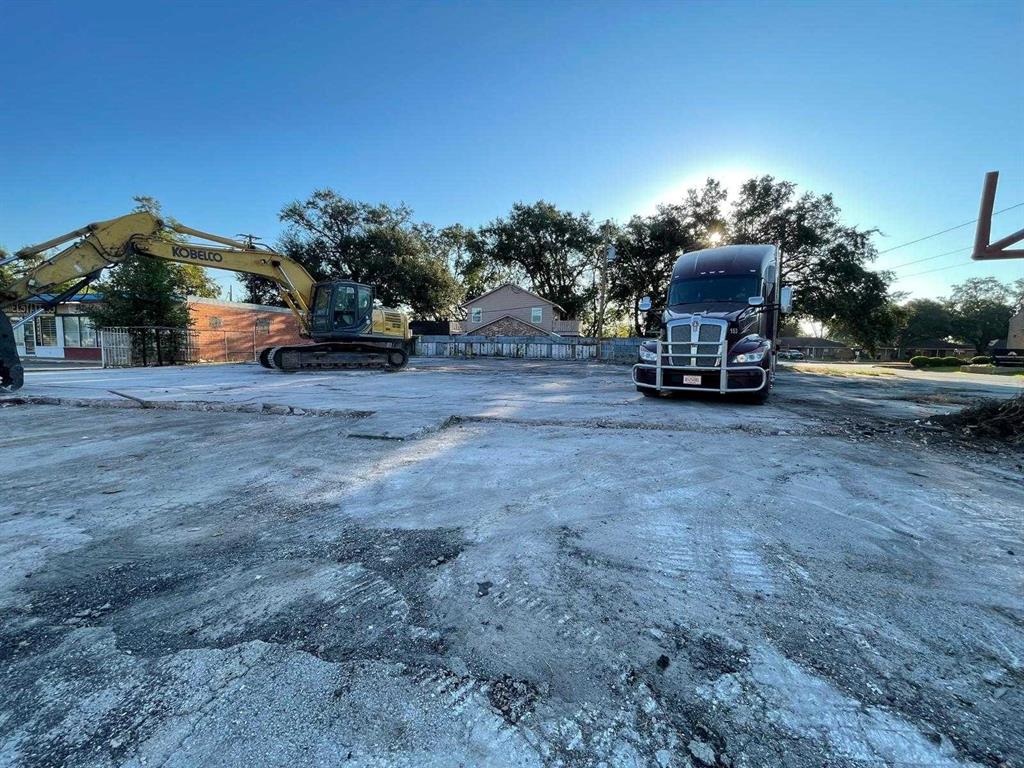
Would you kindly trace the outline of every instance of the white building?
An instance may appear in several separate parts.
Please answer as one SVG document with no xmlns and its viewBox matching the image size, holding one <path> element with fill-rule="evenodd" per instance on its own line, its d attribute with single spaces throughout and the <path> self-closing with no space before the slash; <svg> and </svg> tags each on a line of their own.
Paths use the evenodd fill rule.
<svg viewBox="0 0 1024 768">
<path fill-rule="evenodd" d="M 99 294 L 81 294 L 74 297 L 54 309 L 48 309 L 26 324 L 14 329 L 15 339 L 19 356 L 26 358 L 38 358 L 100 361 L 101 355 L 99 335 L 91 320 L 83 315 L 86 305 L 103 299 Z M 14 305 L 5 309 L 13 324 L 36 309 L 49 297 L 45 295 L 39 299 L 34 299 L 24 304 Z"/>
</svg>

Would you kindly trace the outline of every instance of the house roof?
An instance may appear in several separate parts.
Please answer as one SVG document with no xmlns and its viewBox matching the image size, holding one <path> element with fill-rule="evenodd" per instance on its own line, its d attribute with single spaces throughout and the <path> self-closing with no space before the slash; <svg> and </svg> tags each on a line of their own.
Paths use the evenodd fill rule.
<svg viewBox="0 0 1024 768">
<path fill-rule="evenodd" d="M 510 287 L 534 297 L 540 301 L 550 305 L 564 312 L 564 308 L 557 304 L 535 293 L 513 283 L 505 283 L 488 291 L 461 304 L 460 307 L 464 308 L 469 306 L 492 294 L 505 288 Z"/>
<path fill-rule="evenodd" d="M 95 293 L 87 293 L 83 294 L 75 294 L 61 303 L 95 303 L 103 301 L 103 295 Z M 40 294 L 24 299 L 25 303 L 31 304 L 50 303 L 56 298 L 56 294 Z"/>
<path fill-rule="evenodd" d="M 782 346 L 795 347 L 826 348 L 848 348 L 847 344 L 829 339 L 814 337 L 781 337 L 779 341 Z"/>
<path fill-rule="evenodd" d="M 487 323 L 473 330 L 472 335 L 479 335 L 481 331 L 489 327 L 506 319 L 511 319 L 517 323 L 527 326 L 537 331 L 538 335 L 549 336 L 557 336 L 557 335 L 534 324 L 521 319 L 510 314 L 506 314 L 501 317 Z"/>
</svg>

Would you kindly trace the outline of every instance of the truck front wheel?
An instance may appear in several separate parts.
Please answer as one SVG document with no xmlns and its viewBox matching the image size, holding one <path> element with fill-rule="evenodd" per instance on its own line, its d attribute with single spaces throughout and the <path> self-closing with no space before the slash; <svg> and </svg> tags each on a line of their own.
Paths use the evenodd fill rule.
<svg viewBox="0 0 1024 768">
<path fill-rule="evenodd" d="M 747 394 L 745 398 L 748 402 L 759 405 L 764 404 L 768 401 L 774 384 L 770 375 L 765 385 L 762 389 L 752 393 Z"/>
</svg>

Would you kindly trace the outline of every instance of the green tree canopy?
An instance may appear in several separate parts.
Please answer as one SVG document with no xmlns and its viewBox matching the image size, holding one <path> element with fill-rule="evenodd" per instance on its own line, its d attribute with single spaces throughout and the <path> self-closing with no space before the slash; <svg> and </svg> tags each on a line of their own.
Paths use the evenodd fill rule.
<svg viewBox="0 0 1024 768">
<path fill-rule="evenodd" d="M 656 306 L 664 303 L 674 261 L 683 252 L 708 247 L 711 232 L 723 232 L 726 224 L 721 210 L 727 194 L 717 181 L 709 178 L 702 189 L 689 190 L 682 203 L 660 205 L 654 214 L 647 216 L 633 216 L 619 231 L 615 238 L 616 259 L 609 271 L 609 296 L 625 309 L 630 317 L 636 334 L 642 334 L 642 318 L 637 304 L 643 296 L 650 296 Z"/>
<path fill-rule="evenodd" d="M 432 249 L 433 230 L 429 226 L 415 223 L 407 206 L 374 205 L 347 199 L 328 189 L 315 191 L 307 200 L 294 202 L 283 209 L 280 217 L 289 227 L 279 243 L 280 251 L 302 263 L 316 280 L 347 279 L 376 286 L 376 297 L 389 306 L 407 306 L 417 315 L 428 318 L 449 317 L 461 300 L 463 290 L 451 273 L 445 260 Z"/>
<path fill-rule="evenodd" d="M 1008 286 L 991 277 L 969 279 L 955 286 L 947 305 L 951 313 L 953 334 L 958 338 L 973 345 L 978 355 L 987 351 L 991 342 L 1006 339 L 1008 335 L 1009 321 L 1014 312 L 1013 302 L 1018 285 Z"/>
<path fill-rule="evenodd" d="M 527 277 L 534 292 L 558 304 L 572 317 L 578 317 L 596 294 L 595 286 L 585 284 L 584 274 L 595 267 L 602 244 L 602 237 L 590 214 L 573 214 L 542 200 L 531 204 L 515 203 L 506 219 L 499 217 L 480 229 L 477 234 L 482 241 L 482 257 L 501 268 L 520 270 Z"/>
<path fill-rule="evenodd" d="M 947 305 L 939 301 L 930 299 L 917 299 L 908 302 L 895 310 L 897 315 L 897 331 L 893 340 L 898 347 L 911 347 L 933 339 L 945 339 L 952 334 L 952 315 Z"/>
</svg>

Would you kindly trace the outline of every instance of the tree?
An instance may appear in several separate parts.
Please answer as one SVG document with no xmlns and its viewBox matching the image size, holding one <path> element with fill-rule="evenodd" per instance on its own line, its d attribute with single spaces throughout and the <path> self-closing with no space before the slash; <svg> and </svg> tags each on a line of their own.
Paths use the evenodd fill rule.
<svg viewBox="0 0 1024 768">
<path fill-rule="evenodd" d="M 373 205 L 347 199 L 328 189 L 315 191 L 307 200 L 294 202 L 283 209 L 279 218 L 289 226 L 279 245 L 282 252 L 300 262 L 316 280 L 345 279 L 375 285 L 377 297 L 388 306 L 407 306 L 418 316 L 433 319 L 449 317 L 462 298 L 462 289 L 451 273 L 446 262 L 431 247 L 432 227 L 412 222 L 412 210 L 405 206 Z"/>
<path fill-rule="evenodd" d="M 6 287 L 14 281 L 15 277 L 14 273 L 10 266 L 11 265 L 0 266 L 0 288 Z M 10 253 L 2 246 L 0 246 L 0 261 L 2 261 L 10 256 Z"/>
<path fill-rule="evenodd" d="M 1018 278 L 1011 286 L 1010 291 L 1015 313 L 1017 312 L 1024 311 L 1024 278 Z"/>
<path fill-rule="evenodd" d="M 219 295 L 219 289 L 202 268 L 194 265 L 179 264 L 149 257 L 142 256 L 128 259 L 111 269 L 105 279 L 96 284 L 96 290 L 104 296 L 103 302 L 89 307 L 87 313 L 98 326 L 156 326 L 180 328 L 188 327 L 190 321 L 188 309 L 184 299 L 190 294 L 213 298 Z M 138 211 L 146 211 L 161 218 L 160 204 L 151 197 L 135 197 Z M 169 239 L 181 239 L 174 232 L 165 232 L 160 235 Z"/>
<path fill-rule="evenodd" d="M 915 346 L 933 339 L 945 339 L 952 334 L 952 317 L 949 309 L 944 303 L 929 299 L 915 299 L 895 309 L 898 318 L 897 331 L 894 338 L 895 345 L 902 348 Z"/>
<path fill-rule="evenodd" d="M 721 209 L 727 195 L 716 180 L 708 179 L 701 190 L 689 190 L 682 203 L 660 205 L 654 214 L 649 216 L 633 216 L 619 232 L 615 240 L 617 255 L 615 263 L 610 271 L 610 297 L 624 307 L 631 318 L 636 335 L 642 334 L 642 317 L 638 305 L 641 297 L 650 296 L 655 303 L 663 303 L 667 294 L 672 269 L 675 259 L 683 252 L 707 247 L 711 231 L 724 231 L 725 223 Z"/>
<path fill-rule="evenodd" d="M 888 290 L 891 274 L 871 271 L 867 266 L 877 255 L 871 241 L 874 229 L 861 229 L 841 223 L 841 211 L 830 195 L 797 194 L 796 185 L 767 175 L 744 182 L 730 218 L 732 242 L 771 243 L 779 245 L 782 251 L 782 282 L 794 287 L 796 316 L 823 322 L 873 353 L 878 346 L 891 338 L 896 329 L 896 317 Z"/>
<path fill-rule="evenodd" d="M 559 305 L 572 317 L 578 317 L 597 293 L 594 284 L 587 286 L 583 278 L 586 272 L 595 268 L 602 246 L 602 237 L 589 214 L 572 214 L 542 200 L 532 204 L 516 203 L 507 218 L 498 218 L 481 228 L 477 234 L 482 240 L 482 253 L 492 263 L 501 267 L 521 270 L 529 281 L 534 292 Z"/>
<path fill-rule="evenodd" d="M 1016 283 L 1012 288 L 991 277 L 969 279 L 955 286 L 948 303 L 952 318 L 952 328 L 955 336 L 973 345 L 978 354 L 983 354 L 994 340 L 1005 339 L 1008 335 L 1009 321 L 1014 312 L 1012 300 L 1016 298 L 1013 293 L 1017 288 Z"/>
<path fill-rule="evenodd" d="M 111 270 L 109 278 L 97 284 L 97 290 L 105 297 L 101 303 L 89 306 L 87 313 L 98 327 L 111 326 L 156 326 L 182 328 L 189 326 L 189 312 L 184 300 L 178 276 L 173 264 L 160 260 L 148 258 L 135 258 L 126 261 Z"/>
<path fill-rule="evenodd" d="M 520 268 L 497 263 L 488 257 L 485 240 L 478 231 L 456 223 L 435 232 L 431 229 L 426 232 L 431 249 L 438 258 L 442 259 L 462 286 L 467 299 L 478 296 L 504 284 L 525 282 L 526 276 Z"/>
</svg>

